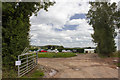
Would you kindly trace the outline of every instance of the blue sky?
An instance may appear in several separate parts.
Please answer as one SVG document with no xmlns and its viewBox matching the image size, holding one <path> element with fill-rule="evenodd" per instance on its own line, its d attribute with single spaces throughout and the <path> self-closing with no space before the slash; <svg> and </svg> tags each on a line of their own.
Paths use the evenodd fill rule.
<svg viewBox="0 0 120 80">
<path fill-rule="evenodd" d="M 56 32 L 57 31 L 70 30 L 76 30 L 77 26 L 80 26 L 78 25 L 68 25 L 66 23 L 62 29 L 55 28 Z M 86 19 L 86 14 L 76 14 L 72 16 L 71 15 L 70 20 L 77 19 Z"/>
<path fill-rule="evenodd" d="M 82 19 L 86 18 L 86 14 L 75 14 L 75 15 L 70 17 L 70 20 L 75 19 Z"/>
<path fill-rule="evenodd" d="M 86 18 L 85 13 L 86 15 L 90 7 L 89 3 L 88 5 L 88 0 L 85 2 L 84 0 L 84 2 L 80 0 L 75 1 L 71 0 L 55 0 L 56 2 L 56 4 L 55 5 L 48 8 L 48 12 L 41 10 L 39 11 L 37 16 L 35 16 L 33 15 L 30 19 L 31 23 L 30 36 L 32 36 L 30 40 L 31 41 L 31 45 L 43 46 L 46 45 L 63 45 L 65 47 L 91 47 L 95 46 L 93 42 L 92 41 L 91 35 L 94 32 L 92 26 L 88 24 Z"/>
</svg>

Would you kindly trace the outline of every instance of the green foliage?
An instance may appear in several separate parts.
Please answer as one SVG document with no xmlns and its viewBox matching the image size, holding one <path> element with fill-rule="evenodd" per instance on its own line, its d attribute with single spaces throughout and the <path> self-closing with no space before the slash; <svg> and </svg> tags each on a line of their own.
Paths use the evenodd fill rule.
<svg viewBox="0 0 120 80">
<path fill-rule="evenodd" d="M 116 53 L 115 51 L 111 57 L 119 57 L 120 59 L 120 51 L 116 51 Z"/>
<path fill-rule="evenodd" d="M 82 47 L 81 49 L 77 49 L 77 52 L 82 53 L 84 53 L 84 49 Z"/>
<path fill-rule="evenodd" d="M 62 52 L 63 49 L 56 49 L 60 52 Z"/>
<path fill-rule="evenodd" d="M 70 51 L 76 50 L 76 52 L 80 53 L 84 53 L 84 48 L 63 48 L 66 50 L 72 50 Z"/>
<path fill-rule="evenodd" d="M 33 51 L 37 51 L 39 49 L 37 48 L 30 48 L 29 50 Z"/>
<path fill-rule="evenodd" d="M 17 71 L 13 69 L 9 69 L 4 67 L 2 69 L 2 77 L 5 78 L 9 78 L 7 77 L 12 78 L 16 78 L 17 76 Z"/>
<path fill-rule="evenodd" d="M 91 26 L 92 24 L 92 26 L 94 30 L 94 34 L 91 35 L 93 39 L 93 43 L 94 41 L 97 45 L 97 49 L 96 49 L 98 53 L 100 53 L 102 55 L 106 56 L 110 56 L 110 54 L 116 50 L 116 48 L 114 38 L 115 38 L 117 34 L 115 33 L 115 29 L 116 25 L 115 21 L 117 21 L 116 17 L 115 13 L 116 15 L 116 9 L 117 7 L 115 3 L 111 4 L 107 2 L 90 2 L 91 6 L 91 8 L 88 13 L 87 16 L 87 18 L 90 20 L 88 21 Z"/>
<path fill-rule="evenodd" d="M 74 53 L 50 53 L 46 52 L 48 53 L 38 53 L 38 57 L 41 58 L 61 58 L 59 57 L 63 58 L 72 57 L 77 55 Z"/>
<path fill-rule="evenodd" d="M 29 40 L 30 36 L 29 38 L 30 24 L 30 19 L 29 21 L 31 15 L 33 14 L 37 15 L 37 13 L 40 9 L 44 8 L 43 9 L 47 11 L 47 8 L 55 3 L 49 2 L 44 2 L 42 5 L 38 2 L 10 2 L 12 3 L 7 2 L 3 2 L 2 5 L 2 23 L 3 21 L 2 26 L 2 55 L 3 63 L 3 67 L 6 67 L 12 69 L 16 69 L 15 64 L 14 64 L 17 59 L 17 56 L 20 55 L 25 48 L 25 47 L 29 47 Z"/>
<path fill-rule="evenodd" d="M 64 47 L 63 46 L 53 45 L 48 45 L 40 47 L 43 49 L 53 49 L 51 50 L 58 49 L 63 49 Z"/>
<path fill-rule="evenodd" d="M 117 17 L 115 17 L 116 23 L 116 28 L 120 28 L 120 7 L 118 11 L 115 11 L 117 12 L 113 15 Z"/>
</svg>

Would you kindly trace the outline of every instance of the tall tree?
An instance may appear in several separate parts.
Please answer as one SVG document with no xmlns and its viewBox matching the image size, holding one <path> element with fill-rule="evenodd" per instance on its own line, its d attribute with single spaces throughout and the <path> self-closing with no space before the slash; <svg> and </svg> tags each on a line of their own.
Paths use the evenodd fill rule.
<svg viewBox="0 0 120 80">
<path fill-rule="evenodd" d="M 32 14 L 38 15 L 37 14 L 37 12 L 41 9 L 43 9 L 47 11 L 47 8 L 55 3 L 53 2 L 43 2 L 43 4 L 42 4 L 39 2 L 11 2 L 7 3 L 9 2 L 5 2 L 1 4 L 3 5 L 2 8 L 2 24 L 3 22 L 2 27 L 2 53 L 3 63 L 3 67 L 14 68 L 15 68 L 15 65 L 14 64 L 17 59 L 17 56 L 21 54 L 24 49 L 29 46 L 29 39 L 30 23 L 30 16 L 32 16 Z"/>
<path fill-rule="evenodd" d="M 101 54 L 106 56 L 110 56 L 110 54 L 116 50 L 116 48 L 114 38 L 115 38 L 117 34 L 115 33 L 116 21 L 115 15 L 117 6 L 116 7 L 116 3 L 113 3 L 111 4 L 107 2 L 90 2 L 91 6 L 90 10 L 88 11 L 87 18 L 90 20 L 88 21 L 90 25 L 92 25 L 94 31 L 95 32 L 91 35 L 93 39 L 93 43 L 94 41 L 97 45 L 97 52 Z"/>
</svg>

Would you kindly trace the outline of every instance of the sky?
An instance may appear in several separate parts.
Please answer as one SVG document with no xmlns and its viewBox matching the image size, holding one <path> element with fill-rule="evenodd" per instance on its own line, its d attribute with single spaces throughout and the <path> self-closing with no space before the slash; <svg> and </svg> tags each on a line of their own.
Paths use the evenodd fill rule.
<svg viewBox="0 0 120 80">
<path fill-rule="evenodd" d="M 88 24 L 86 19 L 86 15 L 90 8 L 90 4 L 87 2 L 90 0 L 55 0 L 56 3 L 48 8 L 48 12 L 42 9 L 39 11 L 37 16 L 35 16 L 33 15 L 30 19 L 31 26 L 30 29 L 30 36 L 31 36 L 30 40 L 30 44 L 33 45 L 39 46 L 50 45 L 61 45 L 65 47 L 92 47 L 96 46 L 92 41 L 91 35 L 94 32 L 92 26 Z M 120 0 L 114 0 L 114 1 L 118 2 Z M 113 1 L 113 0 L 111 1 L 112 3 Z"/>
</svg>

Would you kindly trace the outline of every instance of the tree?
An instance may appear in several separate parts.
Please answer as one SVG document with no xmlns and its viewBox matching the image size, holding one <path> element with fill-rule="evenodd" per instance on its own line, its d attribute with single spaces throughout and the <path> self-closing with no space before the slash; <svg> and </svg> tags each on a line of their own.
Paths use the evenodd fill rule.
<svg viewBox="0 0 120 80">
<path fill-rule="evenodd" d="M 2 53 L 3 63 L 3 67 L 13 68 L 11 69 L 15 68 L 15 65 L 14 64 L 17 59 L 17 56 L 20 55 L 25 48 L 25 47 L 29 47 L 29 39 L 30 23 L 30 19 L 29 21 L 31 15 L 33 14 L 37 15 L 37 12 L 41 9 L 43 9 L 47 11 L 47 8 L 55 3 L 53 2 L 43 2 L 43 4 L 40 4 L 40 2 L 13 2 L 7 3 L 9 2 L 3 2 L 2 5 L 2 24 L 3 22 L 2 27 Z"/>
<path fill-rule="evenodd" d="M 115 17 L 117 16 L 115 16 L 116 12 L 116 7 L 117 9 L 116 3 L 113 3 L 111 4 L 107 2 L 90 2 L 91 6 L 91 7 L 87 14 L 87 18 L 89 19 L 88 23 L 91 25 L 92 25 L 94 31 L 95 32 L 91 35 L 93 39 L 93 43 L 94 41 L 97 45 L 97 52 L 101 54 L 106 56 L 110 56 L 112 52 L 114 52 L 116 49 L 114 38 L 115 38 L 117 34 L 115 33 L 116 21 L 117 21 Z"/>
</svg>

